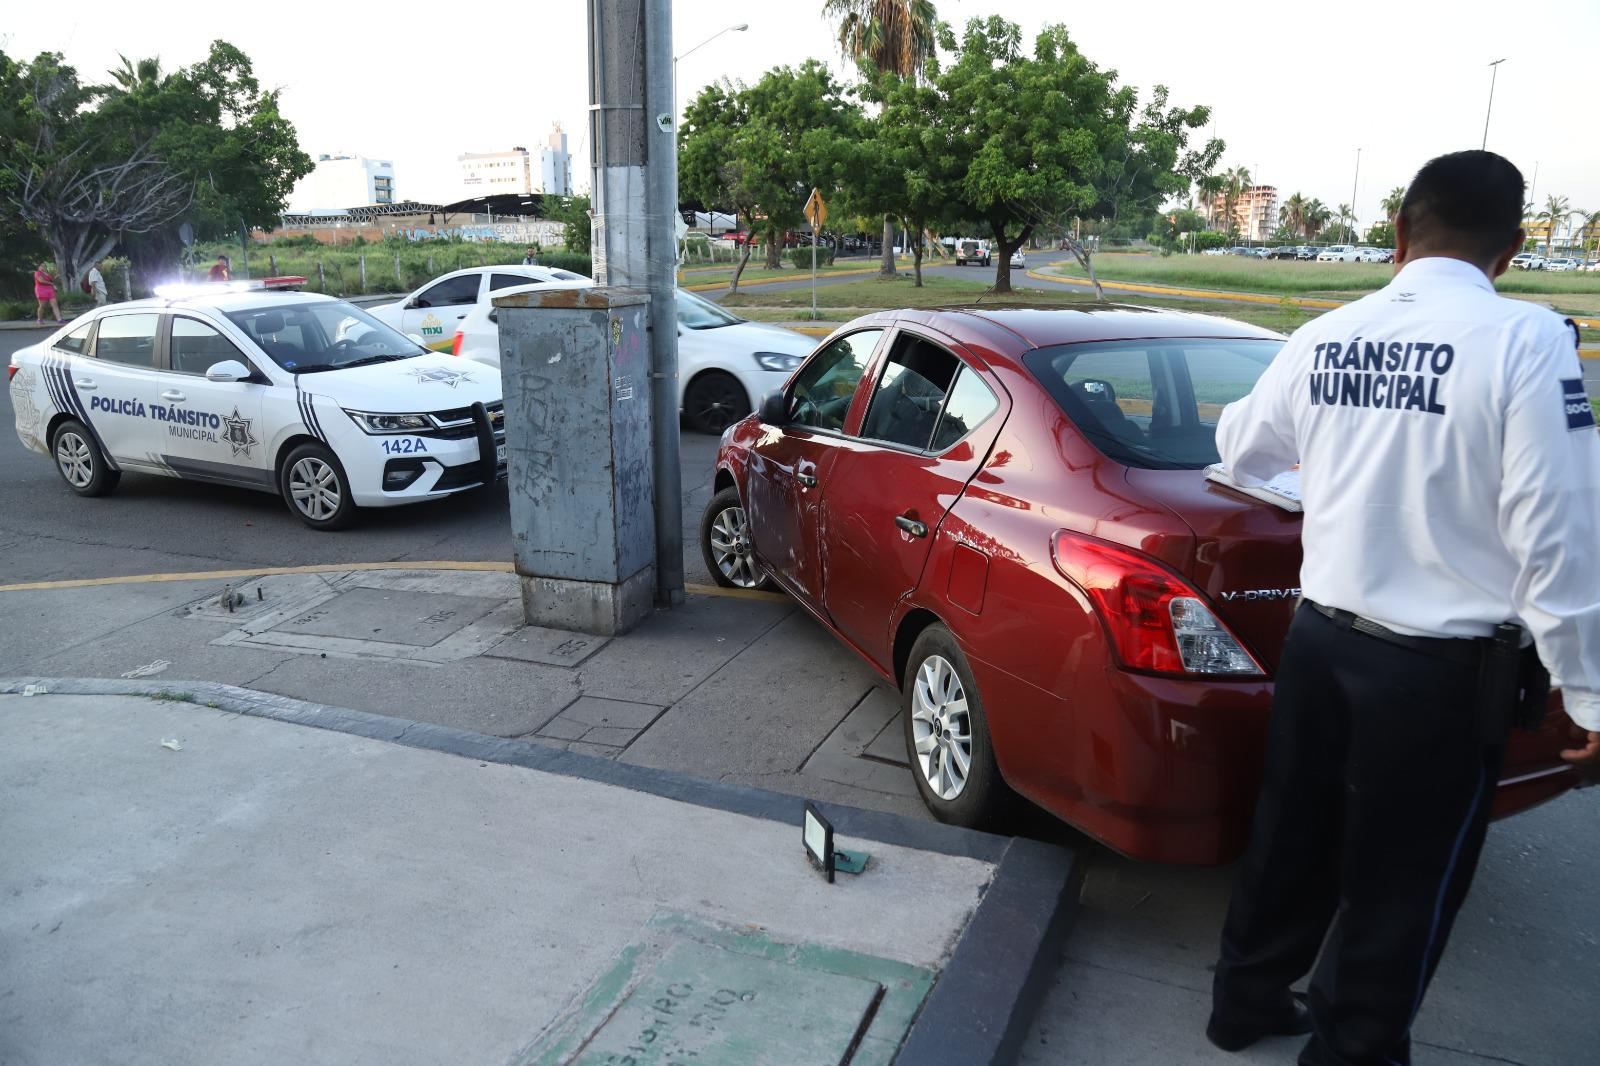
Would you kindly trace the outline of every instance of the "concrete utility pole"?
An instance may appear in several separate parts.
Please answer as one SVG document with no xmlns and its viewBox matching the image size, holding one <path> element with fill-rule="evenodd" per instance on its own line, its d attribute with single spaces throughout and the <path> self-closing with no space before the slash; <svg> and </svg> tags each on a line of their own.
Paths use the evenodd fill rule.
<svg viewBox="0 0 1600 1066">
<path fill-rule="evenodd" d="M 652 455 L 658 605 L 669 606 L 684 602 L 684 582 L 678 421 L 679 405 L 676 298 L 676 239 L 677 185 L 670 0 L 589 0 L 594 273 L 598 285 L 647 290 L 650 296 Z"/>
</svg>

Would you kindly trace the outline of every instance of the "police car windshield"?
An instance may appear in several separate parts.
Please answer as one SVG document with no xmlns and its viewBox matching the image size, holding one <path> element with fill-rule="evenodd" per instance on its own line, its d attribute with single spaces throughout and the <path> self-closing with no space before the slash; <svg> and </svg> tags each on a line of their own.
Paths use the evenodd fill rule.
<svg viewBox="0 0 1600 1066">
<path fill-rule="evenodd" d="M 286 302 L 227 313 L 227 317 L 244 332 L 280 367 L 295 374 L 334 370 L 421 356 L 426 349 L 361 310 L 341 301 Z"/>
<path fill-rule="evenodd" d="M 1224 406 L 1247 395 L 1284 343 L 1277 340 L 1162 339 L 1080 343 L 1039 349 L 1026 356 L 1024 362 L 1080 430 L 1104 455 L 1128 466 L 1149 469 L 1202 469 L 1220 460 L 1216 444 L 1216 424 Z"/>
</svg>

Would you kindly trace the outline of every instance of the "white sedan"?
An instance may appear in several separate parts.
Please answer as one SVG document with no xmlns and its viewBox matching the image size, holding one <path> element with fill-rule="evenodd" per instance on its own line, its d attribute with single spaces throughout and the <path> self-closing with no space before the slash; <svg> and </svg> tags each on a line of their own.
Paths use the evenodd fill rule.
<svg viewBox="0 0 1600 1066">
<path fill-rule="evenodd" d="M 509 264 L 468 268 L 441 275 L 399 301 L 369 308 L 369 314 L 404 334 L 421 336 L 425 346 L 436 351 L 449 351 L 457 325 L 473 307 L 495 290 L 538 283 L 590 282 L 587 277 L 567 270 L 533 265 Z"/>
<path fill-rule="evenodd" d="M 1334 245 L 1323 249 L 1317 254 L 1316 261 L 1321 262 L 1352 262 L 1358 259 L 1358 251 L 1355 247 L 1347 245 Z"/>
<path fill-rule="evenodd" d="M 678 347 L 681 410 L 688 425 L 699 432 L 717 434 L 752 411 L 766 393 L 781 387 L 814 347 L 810 338 L 785 328 L 747 321 L 700 297 L 679 289 L 677 293 Z M 451 353 L 498 368 L 501 360 L 495 309 L 486 298 L 468 312 L 459 325 Z M 593 282 L 566 282 L 573 287 Z"/>
<path fill-rule="evenodd" d="M 52 458 L 69 489 L 84 497 L 112 492 L 125 470 L 256 489 L 281 495 L 291 512 L 312 528 L 329 531 L 350 523 L 359 507 L 384 507 L 435 499 L 493 483 L 504 474 L 503 404 L 498 373 L 433 352 L 345 302 L 312 293 L 262 291 L 257 282 L 195 287 L 186 294 L 100 307 L 10 357 L 10 390 L 17 434 L 26 447 Z"/>
</svg>

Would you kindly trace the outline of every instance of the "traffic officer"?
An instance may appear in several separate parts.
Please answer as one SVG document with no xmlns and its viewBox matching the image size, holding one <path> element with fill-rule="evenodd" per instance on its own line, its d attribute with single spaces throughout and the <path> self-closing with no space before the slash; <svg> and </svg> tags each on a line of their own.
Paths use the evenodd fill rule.
<svg viewBox="0 0 1600 1066">
<path fill-rule="evenodd" d="M 1587 773 L 1600 764 L 1600 439 L 1584 389 L 1572 325 L 1541 306 L 1496 296 L 1492 282 L 1522 248 L 1523 178 L 1509 161 L 1491 152 L 1467 151 L 1435 158 L 1416 173 L 1396 222 L 1396 275 L 1386 288 L 1318 318 L 1295 332 L 1248 396 L 1224 410 L 1216 431 L 1221 458 L 1235 480 L 1254 485 L 1300 463 L 1304 512 L 1302 594 L 1279 665 L 1263 786 L 1224 927 L 1207 1036 L 1225 1050 L 1238 1050 L 1266 1035 L 1312 1033 L 1298 1060 L 1304 1066 L 1409 1063 L 1409 1032 L 1479 858 L 1520 681 L 1513 680 L 1503 706 L 1485 706 L 1490 641 L 1497 633 L 1515 663 L 1520 625 L 1561 691 L 1579 740 L 1563 757 Z M 1318 958 L 1305 999 L 1289 991 Z"/>
</svg>

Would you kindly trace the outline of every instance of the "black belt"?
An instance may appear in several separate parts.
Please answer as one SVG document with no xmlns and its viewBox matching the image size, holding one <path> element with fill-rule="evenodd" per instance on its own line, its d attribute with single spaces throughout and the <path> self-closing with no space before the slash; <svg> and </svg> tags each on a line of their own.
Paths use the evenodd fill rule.
<svg viewBox="0 0 1600 1066">
<path fill-rule="evenodd" d="M 1360 633 L 1414 651 L 1476 668 L 1480 663 L 1485 642 L 1481 639 L 1421 637 L 1402 634 L 1371 620 L 1342 609 L 1326 606 L 1304 598 L 1304 603 L 1342 628 Z"/>
</svg>

